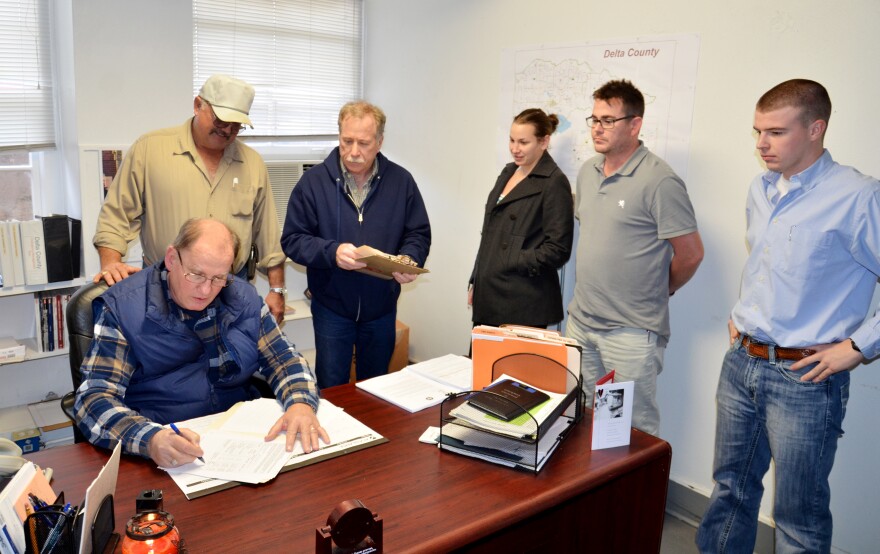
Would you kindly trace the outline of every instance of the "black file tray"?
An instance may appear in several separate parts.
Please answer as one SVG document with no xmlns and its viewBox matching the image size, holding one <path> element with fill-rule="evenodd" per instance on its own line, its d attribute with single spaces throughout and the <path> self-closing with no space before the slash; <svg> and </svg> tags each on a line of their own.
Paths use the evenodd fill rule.
<svg viewBox="0 0 880 554">
<path fill-rule="evenodd" d="M 534 416 L 507 397 L 488 391 L 468 391 L 448 396 L 440 405 L 440 449 L 535 473 L 542 469 L 543 465 L 583 416 L 584 398 L 581 379 L 555 360 L 535 354 L 519 353 L 497 360 L 493 366 L 493 381 L 504 374 L 530 385 L 553 372 L 562 372 L 565 378 L 564 390 L 553 390 L 545 386 L 544 390 L 565 395 L 560 404 L 542 421 L 537 421 Z M 518 415 L 508 422 L 485 413 L 468 404 L 469 400 L 480 395 L 491 395 L 499 402 L 508 404 Z"/>
</svg>

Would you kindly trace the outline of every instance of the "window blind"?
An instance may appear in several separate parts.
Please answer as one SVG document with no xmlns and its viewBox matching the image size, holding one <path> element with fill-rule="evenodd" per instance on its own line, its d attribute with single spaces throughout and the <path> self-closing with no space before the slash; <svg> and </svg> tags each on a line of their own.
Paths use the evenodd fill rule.
<svg viewBox="0 0 880 554">
<path fill-rule="evenodd" d="M 54 87 L 52 66 L 49 0 L 0 0 L 0 123 L 0 150 L 19 149 L 33 150 L 55 147 Z"/>
<path fill-rule="evenodd" d="M 246 131 L 248 136 L 288 137 L 337 134 L 338 109 L 346 102 L 360 97 L 362 89 L 362 0 L 193 0 L 193 87 L 195 95 L 208 77 L 216 73 L 225 73 L 247 81 L 255 88 L 255 99 L 250 113 L 255 129 Z"/>
</svg>

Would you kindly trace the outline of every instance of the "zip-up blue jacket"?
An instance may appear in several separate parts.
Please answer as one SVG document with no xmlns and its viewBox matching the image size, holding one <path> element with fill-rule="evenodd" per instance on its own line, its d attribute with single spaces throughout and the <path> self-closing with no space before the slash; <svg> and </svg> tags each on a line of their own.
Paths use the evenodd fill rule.
<svg viewBox="0 0 880 554">
<path fill-rule="evenodd" d="M 409 256 L 422 267 L 428 255 L 431 241 L 430 224 L 424 203 L 412 175 L 402 167 L 388 160 L 381 152 L 377 154 L 378 170 L 369 193 L 363 204 L 361 222 L 356 206 L 346 193 L 344 180 L 341 174 L 339 151 L 337 146 L 322 163 L 308 170 L 294 189 L 289 200 L 281 241 L 282 249 L 293 261 L 307 267 L 308 286 L 314 299 L 337 314 L 358 321 L 370 321 L 395 311 L 401 287 L 395 280 L 384 280 L 358 272 L 340 269 L 336 264 L 336 251 L 340 244 L 351 243 L 357 246 L 368 245 L 389 254 Z"/>
</svg>

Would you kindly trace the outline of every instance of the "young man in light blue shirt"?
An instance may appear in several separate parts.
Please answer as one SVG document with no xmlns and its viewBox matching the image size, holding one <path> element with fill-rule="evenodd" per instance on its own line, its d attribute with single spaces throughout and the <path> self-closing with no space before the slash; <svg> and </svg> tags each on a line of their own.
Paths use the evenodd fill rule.
<svg viewBox="0 0 880 554">
<path fill-rule="evenodd" d="M 700 552 L 753 552 L 764 477 L 772 458 L 775 462 L 775 494 L 776 552 L 830 552 L 832 532 L 829 477 L 840 436 L 850 382 L 849 370 L 877 355 L 880 344 L 880 316 L 865 320 L 880 271 L 880 182 L 850 167 L 838 165 L 822 145 L 832 107 L 826 88 L 812 80 L 794 79 L 777 85 L 758 100 L 754 122 L 758 151 L 769 170 L 753 180 L 747 202 L 747 236 L 750 252 L 742 277 L 740 297 L 731 314 L 729 325 L 731 347 L 724 359 L 718 386 L 713 495 L 696 537 Z"/>
</svg>

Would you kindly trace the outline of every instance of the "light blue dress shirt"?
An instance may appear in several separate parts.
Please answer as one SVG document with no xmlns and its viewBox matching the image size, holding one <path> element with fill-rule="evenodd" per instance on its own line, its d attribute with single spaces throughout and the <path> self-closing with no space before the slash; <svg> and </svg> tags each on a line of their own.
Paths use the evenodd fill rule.
<svg viewBox="0 0 880 554">
<path fill-rule="evenodd" d="M 751 185 L 747 202 L 747 237 L 750 253 L 743 272 L 740 296 L 731 316 L 737 329 L 762 341 L 785 347 L 797 347 L 836 342 L 852 338 L 867 359 L 877 357 L 880 347 L 880 317 L 874 314 L 866 320 L 875 286 L 880 275 L 880 182 L 849 167 L 836 164 L 827 150 L 813 165 L 790 179 L 792 189 L 780 199 L 776 184 L 781 175 L 771 171 L 758 175 Z"/>
</svg>

